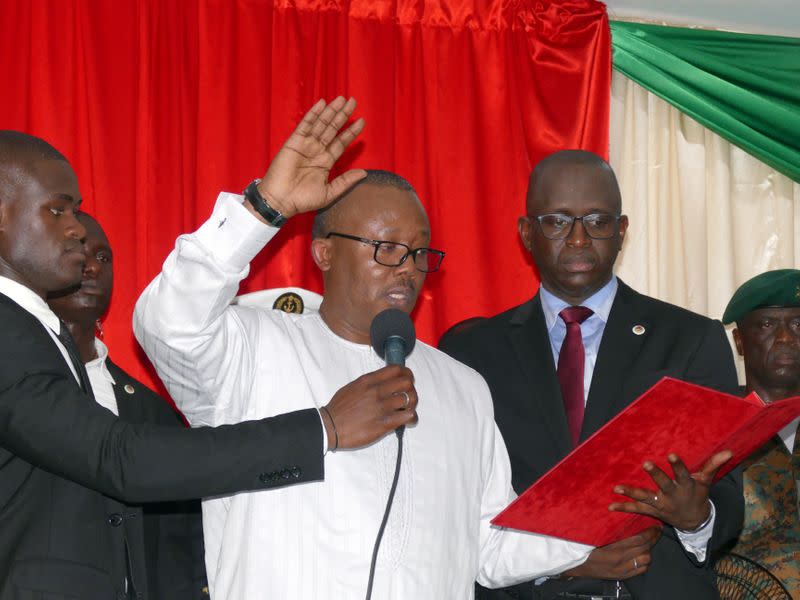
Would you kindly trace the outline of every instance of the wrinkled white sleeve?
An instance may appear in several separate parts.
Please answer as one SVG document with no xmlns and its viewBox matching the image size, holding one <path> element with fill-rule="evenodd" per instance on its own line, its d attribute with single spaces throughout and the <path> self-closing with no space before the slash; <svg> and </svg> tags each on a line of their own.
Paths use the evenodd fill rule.
<svg viewBox="0 0 800 600">
<path fill-rule="evenodd" d="M 706 557 L 708 544 L 712 536 L 716 515 L 716 511 L 713 502 L 709 500 L 711 511 L 707 524 L 702 528 L 694 532 L 686 532 L 676 528 L 675 530 L 678 538 L 685 549 L 695 555 L 699 562 L 705 561 Z"/>
<path fill-rule="evenodd" d="M 240 420 L 241 406 L 236 406 L 248 397 L 252 374 L 263 358 L 255 356 L 246 333 L 248 312 L 230 306 L 241 281 L 249 273 L 249 263 L 278 231 L 253 217 L 241 203 L 241 197 L 223 192 L 218 198 L 211 218 L 194 233 L 180 236 L 163 266 L 162 271 L 147 287 L 137 302 L 133 318 L 134 333 L 177 405 L 193 426 L 214 425 Z"/>
<path fill-rule="evenodd" d="M 493 425 L 493 435 L 484 448 L 489 467 L 481 505 L 480 568 L 477 580 L 481 585 L 491 588 L 503 587 L 545 576 L 557 575 L 586 561 L 593 547 L 547 536 L 528 533 L 493 526 L 489 522 L 516 497 L 511 485 L 511 475 L 510 462 L 504 442 L 498 428 Z"/>
</svg>

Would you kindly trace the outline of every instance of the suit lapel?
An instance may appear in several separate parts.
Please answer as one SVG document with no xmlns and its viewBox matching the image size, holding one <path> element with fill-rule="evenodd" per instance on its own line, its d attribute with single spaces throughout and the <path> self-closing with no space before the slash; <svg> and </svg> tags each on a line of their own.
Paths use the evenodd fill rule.
<svg viewBox="0 0 800 600">
<path fill-rule="evenodd" d="M 627 378 L 652 325 L 641 318 L 635 300 L 636 293 L 620 280 L 619 285 L 600 344 L 591 382 L 581 434 L 581 441 L 585 439 L 598 429 L 619 412 L 624 406 L 623 385 Z M 643 326 L 643 332 L 637 335 L 634 331 L 635 326 Z"/>
<path fill-rule="evenodd" d="M 12 313 L 13 317 L 23 323 L 24 339 L 32 341 L 38 339 L 43 348 L 47 348 L 47 360 L 59 365 L 64 373 L 68 374 L 68 378 L 89 398 L 94 402 L 94 395 L 88 382 L 88 374 L 84 373 L 88 385 L 85 391 L 75 378 L 65 358 L 56 344 L 46 330 L 46 326 L 41 323 L 37 318 L 13 300 L 0 292 L 0 305 L 4 305 Z"/>
<path fill-rule="evenodd" d="M 572 449 L 571 440 L 554 363 L 540 298 L 538 293 L 531 301 L 521 306 L 511 318 L 509 334 L 511 344 L 515 350 L 514 355 L 518 361 L 517 366 L 523 377 L 527 389 L 532 390 L 532 395 L 525 409 L 530 421 L 543 421 L 557 451 L 558 456 L 563 457 Z"/>
<path fill-rule="evenodd" d="M 141 408 L 141 403 L 136 401 L 135 396 L 135 390 L 136 388 L 122 370 L 117 367 L 108 357 L 106 361 L 107 366 L 115 382 L 113 386 L 119 417 L 129 422 L 138 423 L 145 421 Z M 133 394 L 125 390 L 134 390 Z"/>
</svg>

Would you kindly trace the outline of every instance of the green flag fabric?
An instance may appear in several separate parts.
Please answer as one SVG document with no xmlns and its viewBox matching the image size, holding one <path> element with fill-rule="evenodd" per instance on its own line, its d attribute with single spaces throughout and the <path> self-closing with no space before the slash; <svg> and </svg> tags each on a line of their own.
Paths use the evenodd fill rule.
<svg viewBox="0 0 800 600">
<path fill-rule="evenodd" d="M 651 25 L 615 21 L 611 23 L 614 68 L 728 140 L 795 181 L 800 182 L 800 38 L 792 38 Z"/>
</svg>

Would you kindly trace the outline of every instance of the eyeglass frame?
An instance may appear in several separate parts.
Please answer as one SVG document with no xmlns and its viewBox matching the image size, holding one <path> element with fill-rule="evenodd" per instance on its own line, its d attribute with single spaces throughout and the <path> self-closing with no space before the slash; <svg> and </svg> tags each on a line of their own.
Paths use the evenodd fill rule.
<svg viewBox="0 0 800 600">
<path fill-rule="evenodd" d="M 398 267 L 405 263 L 408 257 L 411 256 L 415 267 L 418 271 L 425 273 L 430 273 L 435 272 L 439 269 L 446 254 L 444 251 L 439 250 L 427 247 L 421 247 L 413 249 L 408 245 L 398 242 L 387 240 L 375 240 L 338 232 L 329 232 L 325 237 L 326 240 L 333 236 L 357 241 L 374 247 L 373 260 L 380 265 L 391 268 Z M 392 265 L 388 265 L 382 262 L 377 259 L 377 254 L 381 244 L 390 244 L 404 247 L 407 251 L 397 264 Z M 416 256 L 418 252 L 424 250 L 435 255 L 439 256 L 439 262 L 435 269 L 427 271 L 420 268 L 416 262 Z"/>
<path fill-rule="evenodd" d="M 592 235 L 584 223 L 584 219 L 591 217 L 603 216 L 612 217 L 618 225 L 624 215 L 600 212 L 594 212 L 579 216 L 574 216 L 563 213 L 554 212 L 556 213 L 548 213 L 540 215 L 526 215 L 527 220 L 535 219 L 543 236 L 549 240 L 564 240 L 569 238 L 573 232 L 576 221 L 580 221 L 587 236 L 595 240 L 600 240 L 613 239 L 618 232 L 617 227 L 608 237 L 599 237 Z M 558 216 L 570 220 L 570 224 L 566 234 L 561 237 L 551 237 L 545 234 L 541 219 L 551 216 Z"/>
</svg>

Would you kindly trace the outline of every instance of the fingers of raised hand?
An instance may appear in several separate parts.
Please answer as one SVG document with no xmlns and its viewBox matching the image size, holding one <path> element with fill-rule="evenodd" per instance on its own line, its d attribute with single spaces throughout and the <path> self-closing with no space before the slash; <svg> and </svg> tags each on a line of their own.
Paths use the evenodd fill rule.
<svg viewBox="0 0 800 600">
<path fill-rule="evenodd" d="M 356 101 L 351 97 L 343 106 L 334 113 L 330 121 L 327 122 L 325 127 L 317 137 L 322 144 L 326 147 L 333 141 L 339 131 L 348 120 L 356 106 Z"/>
<path fill-rule="evenodd" d="M 367 176 L 367 172 L 362 169 L 355 169 L 346 172 L 332 180 L 328 185 L 327 202 L 331 202 L 360 180 Z"/>
<path fill-rule="evenodd" d="M 320 99 L 309 109 L 295 129 L 294 133 L 302 136 L 306 136 L 310 135 L 321 112 L 327 107 L 324 99 Z"/>
<path fill-rule="evenodd" d="M 328 104 L 323 100 L 319 100 L 306 114 L 296 128 L 286 145 L 302 153 L 311 152 L 312 145 L 318 143 L 320 149 L 327 150 L 333 155 L 334 160 L 338 158 L 347 146 L 363 129 L 364 121 L 360 119 L 349 127 L 337 138 L 337 133 L 350 117 L 355 109 L 356 101 L 352 98 L 346 100 L 340 95 Z"/>
<path fill-rule="evenodd" d="M 326 144 L 329 153 L 336 161 L 342 155 L 344 151 L 361 132 L 364 128 L 365 122 L 364 118 L 359 118 L 338 135 Z"/>
</svg>

